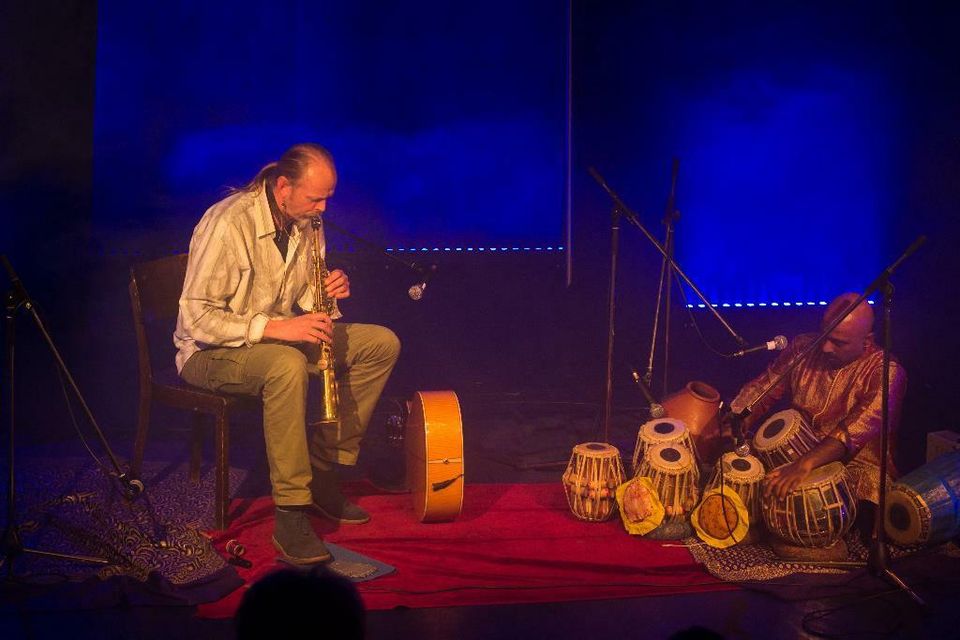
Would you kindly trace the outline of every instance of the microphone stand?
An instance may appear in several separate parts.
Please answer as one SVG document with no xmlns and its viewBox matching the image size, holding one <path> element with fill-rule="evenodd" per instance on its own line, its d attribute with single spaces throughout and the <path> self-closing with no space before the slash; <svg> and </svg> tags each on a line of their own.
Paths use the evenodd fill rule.
<svg viewBox="0 0 960 640">
<path fill-rule="evenodd" d="M 622 215 L 620 204 L 616 202 L 611 211 L 611 228 L 610 273 L 608 293 L 608 316 L 604 397 L 604 402 L 601 420 L 603 428 L 603 442 L 609 443 L 609 430 L 612 411 L 613 360 L 615 330 L 615 310 L 616 294 L 615 290 L 619 245 L 620 220 Z"/>
<path fill-rule="evenodd" d="M 5 317 L 7 366 L 9 401 L 8 414 L 9 439 L 8 446 L 8 488 L 6 500 L 6 525 L 0 545 L 1 560 L 0 565 L 7 564 L 6 580 L 13 580 L 14 562 L 21 554 L 27 554 L 104 565 L 111 564 L 107 559 L 35 549 L 24 546 L 16 518 L 15 427 L 15 334 L 16 314 L 21 307 L 28 310 L 50 349 L 59 368 L 70 385 L 97 434 L 112 463 L 116 476 L 124 486 L 124 492 L 129 497 L 136 497 L 144 487 L 136 480 L 132 480 L 120 470 L 118 462 L 51 338 L 35 309 L 34 303 L 5 255 L 0 255 L 0 260 L 7 271 L 12 285 L 5 298 Z"/>
<path fill-rule="evenodd" d="M 407 261 L 397 256 L 392 252 L 379 245 L 356 234 L 340 225 L 336 224 L 325 217 L 322 222 L 325 227 L 329 227 L 349 237 L 360 244 L 377 252 L 417 273 L 418 275 L 423 276 L 436 272 L 436 265 L 431 265 L 428 267 L 422 267 L 414 261 Z"/>
<path fill-rule="evenodd" d="M 739 345 L 745 347 L 747 343 L 723 318 L 714 306 L 710 304 L 701 292 L 672 257 L 672 231 L 668 238 L 670 245 L 669 250 L 659 243 L 640 221 L 638 217 L 607 184 L 604 179 L 594 167 L 588 167 L 588 172 L 606 192 L 614 204 L 611 216 L 611 262 L 608 304 L 607 359 L 606 365 L 605 394 L 602 418 L 604 441 L 608 441 L 610 416 L 612 411 L 612 361 L 615 330 L 615 289 L 620 223 L 620 218 L 625 218 L 641 231 L 662 256 L 665 264 L 683 279 Z"/>
<path fill-rule="evenodd" d="M 751 414 L 753 406 L 774 388 L 815 348 L 860 304 L 870 295 L 879 290 L 883 295 L 882 332 L 883 336 L 881 434 L 880 487 L 874 525 L 875 532 L 866 562 L 849 561 L 806 563 L 841 567 L 867 567 L 875 576 L 886 579 L 904 592 L 919 605 L 925 606 L 925 602 L 890 569 L 884 522 L 886 507 L 886 486 L 888 478 L 888 461 L 890 441 L 889 427 L 889 369 L 892 346 L 891 319 L 893 287 L 890 278 L 903 262 L 925 243 L 927 236 L 921 235 L 905 250 L 897 260 L 883 271 L 854 302 L 849 305 L 808 347 L 794 357 L 783 372 L 772 381 L 739 413 L 732 413 L 734 425 L 739 426 L 743 419 Z"/>
<path fill-rule="evenodd" d="M 588 171 L 605 191 L 629 222 L 639 229 L 670 266 L 690 288 L 740 346 L 747 347 L 747 341 L 737 333 L 721 315 L 713 305 L 709 303 L 704 295 L 667 251 L 665 247 L 659 243 L 639 220 L 637 214 L 624 204 L 620 197 L 607 184 L 603 177 L 591 166 Z"/>
<path fill-rule="evenodd" d="M 926 240 L 926 236 L 920 235 L 893 264 L 888 267 L 839 315 L 805 348 L 793 358 L 782 372 L 778 375 L 748 404 L 738 413 L 734 411 L 731 416 L 741 421 L 752 414 L 753 406 L 772 391 L 806 356 L 819 346 L 834 329 L 860 304 L 873 293 L 880 289 L 902 262 L 916 251 Z M 885 313 L 884 322 L 888 319 Z"/>
<path fill-rule="evenodd" d="M 674 245 L 675 239 L 675 222 L 680 218 L 675 206 L 675 197 L 677 177 L 679 168 L 679 160 L 674 157 L 672 166 L 671 186 L 663 222 L 666 228 L 665 237 L 665 247 L 667 256 L 663 258 L 661 273 L 665 279 L 664 330 L 663 383 L 661 397 L 665 396 L 668 392 L 669 353 L 670 341 L 673 271 L 673 261 L 675 253 Z M 651 348 L 651 367 L 653 359 L 653 348 Z M 648 368 L 648 373 L 652 380 L 652 371 Z"/>
</svg>

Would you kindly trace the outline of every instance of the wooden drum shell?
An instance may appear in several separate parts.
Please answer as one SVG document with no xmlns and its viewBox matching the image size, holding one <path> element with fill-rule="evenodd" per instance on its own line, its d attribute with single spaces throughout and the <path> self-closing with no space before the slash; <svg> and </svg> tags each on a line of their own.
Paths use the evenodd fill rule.
<svg viewBox="0 0 960 640">
<path fill-rule="evenodd" d="M 590 442 L 578 444 L 574 447 L 563 478 L 564 489 L 571 512 L 581 520 L 597 522 L 609 519 L 616 510 L 616 489 L 624 480 L 624 472 L 618 448 L 605 443 Z"/>
</svg>

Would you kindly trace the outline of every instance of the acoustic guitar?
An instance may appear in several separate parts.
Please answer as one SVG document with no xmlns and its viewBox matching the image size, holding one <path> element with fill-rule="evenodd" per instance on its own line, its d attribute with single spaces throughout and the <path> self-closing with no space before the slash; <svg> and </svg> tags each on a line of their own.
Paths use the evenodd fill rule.
<svg viewBox="0 0 960 640">
<path fill-rule="evenodd" d="M 458 516 L 462 507 L 464 482 L 464 468 L 461 412 L 457 395 L 452 391 L 420 391 L 415 394 L 406 426 L 406 464 L 407 486 L 412 492 L 415 514 L 421 522 L 435 522 L 452 521 Z"/>
</svg>

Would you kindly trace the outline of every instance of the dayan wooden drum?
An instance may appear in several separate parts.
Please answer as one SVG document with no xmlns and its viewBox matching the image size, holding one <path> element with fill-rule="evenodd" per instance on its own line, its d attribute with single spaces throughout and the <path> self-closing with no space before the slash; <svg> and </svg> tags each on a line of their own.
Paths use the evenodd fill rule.
<svg viewBox="0 0 960 640">
<path fill-rule="evenodd" d="M 576 445 L 573 449 L 571 457 L 563 477 L 564 487 L 570 509 L 577 518 L 588 521 L 604 521 L 611 517 L 615 509 L 615 500 L 616 489 L 624 480 L 624 472 L 618 449 L 610 444 L 591 442 Z"/>
<path fill-rule="evenodd" d="M 798 411 L 790 409 L 775 413 L 762 424 L 753 438 L 753 448 L 756 455 L 764 464 L 767 471 L 794 461 L 815 447 L 819 441 L 812 429 L 806 422 Z"/>
<path fill-rule="evenodd" d="M 740 498 L 747 510 L 749 518 L 750 531 L 754 532 L 763 522 L 762 485 L 765 473 L 762 463 L 759 459 L 751 455 L 740 457 L 733 452 L 729 452 L 724 454 L 718 462 L 705 488 L 704 492 L 721 487 L 721 482 L 733 490 Z M 721 465 L 723 473 L 721 477 Z"/>
<path fill-rule="evenodd" d="M 668 418 L 662 418 L 646 422 L 639 428 L 633 455 L 631 468 L 635 475 L 647 449 L 656 444 L 671 443 L 679 444 L 685 447 L 693 454 L 695 463 L 697 462 L 696 450 L 690 434 L 683 420 Z"/>
<path fill-rule="evenodd" d="M 884 521 L 886 531 L 891 540 L 901 545 L 922 544 L 934 544 L 946 541 L 960 534 L 960 451 L 954 451 L 940 456 L 925 465 L 902 477 L 888 490 Z"/>
<path fill-rule="evenodd" d="M 636 476 L 649 477 L 664 507 L 665 515 L 664 522 L 686 520 L 697 503 L 699 494 L 698 488 L 699 472 L 693 456 L 687 447 L 673 443 L 662 443 L 651 446 L 640 463 Z"/>
<path fill-rule="evenodd" d="M 830 547 L 840 540 L 851 527 L 856 516 L 856 504 L 847 481 L 846 469 L 840 462 L 833 462 L 813 470 L 800 486 L 781 500 L 774 495 L 764 499 L 763 514 L 767 529 L 792 545 L 817 548 Z"/>
</svg>

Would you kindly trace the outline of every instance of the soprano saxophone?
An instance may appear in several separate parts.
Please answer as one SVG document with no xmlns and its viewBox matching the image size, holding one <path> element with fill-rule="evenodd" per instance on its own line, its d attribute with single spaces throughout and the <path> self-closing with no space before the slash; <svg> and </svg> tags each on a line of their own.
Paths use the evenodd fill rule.
<svg viewBox="0 0 960 640">
<path fill-rule="evenodd" d="M 316 422 L 326 424 L 339 422 L 339 407 L 337 382 L 334 373 L 334 362 L 331 343 L 321 342 L 318 363 L 321 378 L 320 393 L 320 413 Z M 329 274 L 325 261 L 321 253 L 320 240 L 320 231 L 322 227 L 322 220 L 318 217 L 312 220 L 313 234 L 313 270 L 314 302 L 312 311 L 316 313 L 321 312 L 331 316 L 335 313 L 335 299 L 327 294 L 324 287 L 324 283 Z"/>
</svg>

